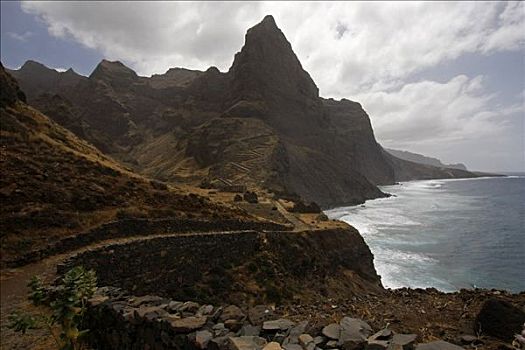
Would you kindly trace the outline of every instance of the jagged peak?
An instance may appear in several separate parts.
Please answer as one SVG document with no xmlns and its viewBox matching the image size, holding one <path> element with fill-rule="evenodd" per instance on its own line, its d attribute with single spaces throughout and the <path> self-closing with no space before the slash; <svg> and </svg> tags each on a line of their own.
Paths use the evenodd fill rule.
<svg viewBox="0 0 525 350">
<path fill-rule="evenodd" d="M 319 97 L 318 89 L 308 73 L 303 68 L 284 34 L 278 27 L 272 15 L 266 15 L 263 20 L 248 30 L 245 36 L 245 43 L 240 52 L 235 55 L 234 61 L 229 71 L 233 76 L 238 93 L 251 95 L 250 90 L 258 90 L 259 93 L 271 90 L 280 94 L 300 94 L 312 97 Z"/>
<path fill-rule="evenodd" d="M 111 61 L 103 59 L 97 66 L 88 78 L 93 79 L 104 79 L 110 77 L 130 78 L 134 79 L 138 77 L 135 71 L 125 65 L 119 61 Z"/>
<path fill-rule="evenodd" d="M 19 70 L 23 71 L 26 70 L 32 70 L 36 69 L 45 70 L 49 70 L 51 71 L 55 69 L 50 68 L 39 62 L 32 60 L 27 60 L 20 68 Z"/>
</svg>

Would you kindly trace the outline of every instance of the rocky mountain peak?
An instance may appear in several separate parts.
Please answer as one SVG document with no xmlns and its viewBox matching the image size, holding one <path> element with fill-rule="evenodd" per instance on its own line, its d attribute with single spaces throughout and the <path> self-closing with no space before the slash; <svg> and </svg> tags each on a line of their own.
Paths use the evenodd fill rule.
<svg viewBox="0 0 525 350">
<path fill-rule="evenodd" d="M 259 23 L 248 30 L 245 39 L 245 44 L 240 52 L 235 55 L 234 62 L 229 72 L 233 76 L 234 90 L 237 94 L 246 95 L 240 97 L 249 97 L 272 94 L 302 96 L 313 98 L 318 97 L 318 89 L 308 73 L 303 68 L 286 37 L 278 27 L 273 17 L 268 15 Z"/>
<path fill-rule="evenodd" d="M 88 78 L 95 80 L 113 81 L 134 80 L 138 78 L 137 74 L 133 70 L 126 66 L 120 61 L 110 61 L 103 59 L 97 66 Z"/>
</svg>

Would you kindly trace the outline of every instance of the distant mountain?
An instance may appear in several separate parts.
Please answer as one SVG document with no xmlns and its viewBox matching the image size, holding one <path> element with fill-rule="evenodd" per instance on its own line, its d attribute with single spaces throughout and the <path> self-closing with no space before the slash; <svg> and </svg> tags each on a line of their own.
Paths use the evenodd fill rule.
<svg viewBox="0 0 525 350">
<path fill-rule="evenodd" d="M 398 158 L 409 161 L 413 162 L 432 166 L 442 168 L 446 168 L 457 169 L 467 171 L 467 167 L 462 163 L 452 164 L 446 164 L 442 163 L 439 159 L 431 157 L 426 156 L 419 154 L 406 151 L 390 149 L 384 149 L 389 153 Z"/>
<path fill-rule="evenodd" d="M 315 201 L 324 207 L 361 203 L 367 199 L 385 196 L 376 186 L 404 180 L 477 176 L 464 170 L 448 169 L 408 162 L 385 152 L 375 139 L 369 118 L 359 103 L 343 99 L 339 101 L 321 98 L 317 87 L 311 77 L 303 68 L 291 46 L 270 15 L 246 33 L 244 47 L 237 53 L 229 72 L 223 73 L 213 66 L 204 72 L 175 68 L 149 78 L 140 76 L 120 62 L 102 61 L 88 78 L 78 76 L 73 72 L 59 73 L 30 61 L 12 74 L 27 94 L 28 102 L 43 111 L 57 122 L 98 147 L 102 151 L 142 174 L 166 181 L 213 187 L 235 184 L 268 190 L 278 196 L 299 196 L 308 201 Z"/>
</svg>

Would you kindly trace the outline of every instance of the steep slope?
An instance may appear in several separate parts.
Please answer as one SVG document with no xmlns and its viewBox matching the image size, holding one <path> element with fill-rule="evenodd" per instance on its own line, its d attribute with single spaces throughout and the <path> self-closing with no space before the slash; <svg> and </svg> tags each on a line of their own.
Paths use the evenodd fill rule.
<svg viewBox="0 0 525 350">
<path fill-rule="evenodd" d="M 163 184 L 148 180 L 131 172 L 109 158 L 94 147 L 60 126 L 38 111 L 24 103 L 24 96 L 13 79 L 0 66 L 0 85 L 1 89 L 0 108 L 1 137 L 0 178 L 0 222 L 2 261 L 8 260 L 12 257 L 52 243 L 61 238 L 114 219 L 118 217 L 175 217 L 184 218 L 189 216 L 204 218 L 249 218 L 243 212 L 215 204 L 204 198 L 194 195 L 189 195 L 188 190 L 170 188 Z"/>
<path fill-rule="evenodd" d="M 223 73 L 213 66 L 204 72 L 176 68 L 150 78 L 138 76 L 134 71 L 119 62 L 102 61 L 88 78 L 82 78 L 74 87 L 60 88 L 61 84 L 49 94 L 35 78 L 25 72 L 32 64 L 14 73 L 24 89 L 30 89 L 29 103 L 43 109 L 56 121 L 126 165 L 143 174 L 167 181 L 197 185 L 239 184 L 254 188 L 265 188 L 279 195 L 298 195 L 309 201 L 317 201 L 322 207 L 360 203 L 367 199 L 385 196 L 376 186 L 403 180 L 476 176 L 465 171 L 444 169 L 408 162 L 390 155 L 376 142 L 369 118 L 359 103 L 346 100 L 337 101 L 319 97 L 319 90 L 294 53 L 290 44 L 271 16 L 266 16 L 263 21 L 247 31 L 244 47 L 237 53 L 229 72 Z M 59 73 L 39 73 L 44 80 Z"/>
</svg>

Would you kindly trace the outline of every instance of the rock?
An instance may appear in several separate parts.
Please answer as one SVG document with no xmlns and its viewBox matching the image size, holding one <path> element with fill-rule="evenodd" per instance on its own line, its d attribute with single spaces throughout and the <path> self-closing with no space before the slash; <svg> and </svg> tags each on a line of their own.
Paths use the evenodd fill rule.
<svg viewBox="0 0 525 350">
<path fill-rule="evenodd" d="M 344 317 L 340 322 L 341 330 L 339 338 L 339 344 L 349 341 L 359 341 L 366 340 L 370 335 L 372 331 L 371 327 L 367 323 L 360 319 L 352 318 L 348 317 Z"/>
<path fill-rule="evenodd" d="M 391 330 L 387 329 L 383 329 L 374 334 L 368 338 L 368 341 L 379 340 L 388 340 L 392 335 L 393 334 Z"/>
<path fill-rule="evenodd" d="M 282 350 L 282 349 L 279 343 L 277 342 L 271 342 L 264 346 L 263 350 Z"/>
<path fill-rule="evenodd" d="M 314 343 L 317 345 L 324 343 L 326 340 L 327 339 L 322 336 L 316 336 L 314 339 Z"/>
<path fill-rule="evenodd" d="M 308 321 L 302 321 L 290 329 L 288 336 L 284 339 L 283 344 L 283 345 L 291 343 L 294 344 L 299 342 L 299 336 L 304 333 L 308 324 Z"/>
<path fill-rule="evenodd" d="M 223 309 L 223 310 L 219 318 L 222 321 L 232 320 L 241 321 L 246 317 L 242 310 L 238 307 L 234 305 L 230 305 Z"/>
<path fill-rule="evenodd" d="M 207 316 L 190 316 L 192 317 L 181 318 L 179 319 L 175 318 L 171 318 L 169 321 L 171 328 L 177 333 L 188 333 L 197 330 L 201 328 L 206 324 L 207 320 Z"/>
<path fill-rule="evenodd" d="M 236 332 L 240 330 L 242 326 L 242 322 L 234 319 L 229 319 L 225 321 L 224 322 L 225 327 L 229 329 L 234 332 Z"/>
<path fill-rule="evenodd" d="M 138 307 L 144 304 L 148 304 L 150 306 L 156 306 L 160 305 L 167 300 L 164 299 L 164 298 L 157 296 L 146 295 L 146 296 L 137 297 L 129 299 L 130 305 L 130 306 L 134 307 Z"/>
<path fill-rule="evenodd" d="M 197 331 L 195 337 L 195 344 L 197 348 L 202 350 L 207 348 L 207 346 L 209 342 L 213 337 L 213 335 L 210 331 L 206 330 L 201 330 L 203 331 Z"/>
<path fill-rule="evenodd" d="M 216 337 L 209 341 L 207 348 L 209 350 L 226 350 L 228 347 L 228 337 L 224 336 L 220 336 L 222 337 Z"/>
<path fill-rule="evenodd" d="M 283 331 L 287 330 L 291 328 L 295 325 L 295 323 L 289 320 L 285 319 L 280 319 L 276 320 L 266 321 L 263 324 L 262 329 L 265 331 L 279 331 L 279 330 Z"/>
<path fill-rule="evenodd" d="M 200 306 L 201 305 L 195 302 L 189 301 L 188 302 L 184 302 L 180 307 L 178 311 L 181 312 L 186 312 L 195 313 L 199 310 Z"/>
<path fill-rule="evenodd" d="M 158 306 L 142 306 L 140 307 L 134 311 L 134 316 L 140 318 L 144 318 L 150 321 L 154 319 L 168 315 L 167 311 L 166 311 L 162 308 Z"/>
<path fill-rule="evenodd" d="M 203 305 L 197 310 L 196 314 L 199 315 L 211 315 L 214 309 L 215 308 L 211 305 Z"/>
<path fill-rule="evenodd" d="M 303 350 L 303 348 L 298 344 L 294 344 L 290 343 L 285 345 L 284 344 L 283 349 L 288 350 Z"/>
<path fill-rule="evenodd" d="M 168 304 L 167 309 L 168 311 L 173 312 L 177 312 L 184 303 L 182 302 L 174 301 L 170 301 Z"/>
<path fill-rule="evenodd" d="M 314 340 L 312 336 L 308 334 L 301 334 L 298 338 L 300 344 L 304 347 L 309 344 L 314 342 Z"/>
<path fill-rule="evenodd" d="M 228 340 L 228 350 L 260 350 L 264 348 L 266 344 L 266 340 L 264 338 L 252 336 L 243 336 L 239 337 L 230 337 Z"/>
<path fill-rule="evenodd" d="M 460 339 L 463 344 L 470 344 L 479 339 L 475 336 L 471 335 L 462 335 Z"/>
<path fill-rule="evenodd" d="M 332 349 L 336 348 L 338 346 L 338 342 L 335 340 L 331 340 L 326 343 L 326 347 Z"/>
<path fill-rule="evenodd" d="M 248 191 L 244 193 L 243 198 L 246 202 L 254 204 L 258 203 L 258 197 L 256 193 Z"/>
<path fill-rule="evenodd" d="M 423 344 L 419 344 L 416 346 L 416 350 L 463 350 L 463 348 L 459 346 L 440 340 L 441 341 L 436 341 L 428 343 Z"/>
<path fill-rule="evenodd" d="M 301 334 L 298 338 L 300 344 L 303 350 L 315 350 L 316 346 L 316 345 L 312 336 L 308 334 Z"/>
<path fill-rule="evenodd" d="M 519 334 L 525 321 L 525 312 L 505 301 L 497 298 L 493 298 L 486 301 L 476 318 L 476 330 L 480 329 L 483 334 L 489 335 L 510 343 L 513 339 L 515 334 Z"/>
<path fill-rule="evenodd" d="M 409 350 L 413 349 L 413 346 L 417 336 L 416 334 L 395 334 L 391 340 L 390 345 L 388 349 L 391 350 Z"/>
<path fill-rule="evenodd" d="M 238 194 L 237 193 L 234 197 L 234 202 L 241 202 L 242 200 L 242 196 Z"/>
<path fill-rule="evenodd" d="M 341 327 L 339 324 L 333 323 L 326 326 L 322 329 L 322 334 L 329 339 L 338 340 L 341 332 Z"/>
<path fill-rule="evenodd" d="M 241 327 L 240 334 L 242 336 L 259 336 L 261 328 L 259 326 L 245 325 Z"/>
<path fill-rule="evenodd" d="M 261 326 L 264 321 L 271 320 L 273 316 L 273 312 L 271 308 L 267 306 L 263 305 L 258 305 L 254 307 L 249 309 L 248 314 L 248 318 L 252 325 Z"/>
<path fill-rule="evenodd" d="M 368 341 L 368 342 L 365 347 L 366 350 L 385 350 L 388 348 L 389 344 L 389 342 L 384 340 L 371 340 L 373 341 Z"/>
</svg>

